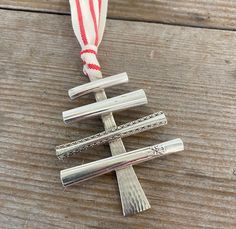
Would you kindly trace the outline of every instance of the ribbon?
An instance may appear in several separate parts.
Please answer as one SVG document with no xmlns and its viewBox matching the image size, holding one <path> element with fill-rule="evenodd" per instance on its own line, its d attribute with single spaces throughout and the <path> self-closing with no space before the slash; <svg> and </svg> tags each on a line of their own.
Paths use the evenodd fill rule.
<svg viewBox="0 0 236 229">
<path fill-rule="evenodd" d="M 71 17 L 73 29 L 77 39 L 80 43 L 81 49 L 80 55 L 83 62 L 83 70 L 84 74 L 88 76 L 91 81 L 102 78 L 101 68 L 97 58 L 98 47 L 102 39 L 104 31 L 106 20 L 108 0 L 69 0 L 70 4 L 71 13 Z"/>
</svg>

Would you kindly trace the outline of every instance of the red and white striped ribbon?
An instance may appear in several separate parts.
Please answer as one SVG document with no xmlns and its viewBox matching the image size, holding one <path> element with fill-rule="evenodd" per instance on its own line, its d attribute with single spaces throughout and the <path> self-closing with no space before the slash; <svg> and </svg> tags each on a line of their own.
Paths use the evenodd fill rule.
<svg viewBox="0 0 236 229">
<path fill-rule="evenodd" d="M 101 68 L 99 63 L 97 59 L 97 55 L 98 47 L 102 39 L 106 21 L 107 10 L 108 0 L 69 0 L 70 4 L 72 24 L 74 32 L 81 46 L 81 51 L 80 55 L 84 65 L 83 70 L 84 74 L 88 76 L 90 80 L 94 80 L 102 77 Z"/>
</svg>

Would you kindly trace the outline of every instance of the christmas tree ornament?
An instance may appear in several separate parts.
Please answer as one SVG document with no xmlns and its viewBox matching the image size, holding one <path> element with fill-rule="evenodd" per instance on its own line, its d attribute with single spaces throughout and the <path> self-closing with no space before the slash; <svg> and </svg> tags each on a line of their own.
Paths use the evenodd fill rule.
<svg viewBox="0 0 236 229">
<path fill-rule="evenodd" d="M 105 131 L 86 138 L 62 145 L 56 147 L 56 155 L 60 160 L 73 154 L 97 145 L 108 143 L 112 156 L 107 158 L 71 168 L 66 169 L 61 171 L 60 175 L 62 184 L 66 187 L 75 183 L 81 182 L 112 171 L 116 172 L 123 213 L 125 215 L 134 214 L 149 209 L 150 205 L 148 200 L 140 184 L 132 166 L 133 165 L 172 153 L 178 152 L 184 149 L 183 143 L 181 139 L 176 139 L 129 152 L 126 152 L 122 138 L 167 124 L 166 118 L 163 112 L 158 112 L 125 124 L 117 126 L 114 118 L 112 112 L 119 111 L 146 104 L 147 100 L 144 90 L 139 90 L 131 92 L 108 99 L 105 92 L 105 88 L 111 87 L 128 82 L 128 77 L 126 73 L 119 74 L 104 78 L 102 78 L 101 68 L 97 59 L 98 48 L 103 36 L 106 19 L 108 0 L 69 0 L 70 4 L 72 24 L 75 35 L 80 44 L 81 48 L 80 56 L 83 62 L 83 73 L 92 81 L 83 85 L 76 86 L 68 91 L 69 97 L 75 99 L 86 94 L 93 92 L 97 102 L 62 112 L 63 120 L 66 124 L 100 115 L 103 122 Z"/>
</svg>

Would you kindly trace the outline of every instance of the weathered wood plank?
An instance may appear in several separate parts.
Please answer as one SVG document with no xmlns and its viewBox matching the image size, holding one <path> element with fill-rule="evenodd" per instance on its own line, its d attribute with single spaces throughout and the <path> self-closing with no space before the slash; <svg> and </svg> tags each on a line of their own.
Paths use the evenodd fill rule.
<svg viewBox="0 0 236 229">
<path fill-rule="evenodd" d="M 121 124 L 159 110 L 164 110 L 170 122 L 167 126 L 124 139 L 128 150 L 135 149 L 180 136 L 185 142 L 186 150 L 182 153 L 136 166 L 135 170 L 152 205 L 152 209 L 134 217 L 124 218 L 121 213 L 117 187 L 114 173 L 69 188 L 63 192 L 59 178 L 59 171 L 64 168 L 109 156 L 108 147 L 102 146 L 94 150 L 90 150 L 63 162 L 56 160 L 54 146 L 82 137 L 87 136 L 102 130 L 102 123 L 97 119 L 87 120 L 67 127 L 62 123 L 61 111 L 80 105 L 92 103 L 92 95 L 71 103 L 67 97 L 67 89 L 86 82 L 86 78 L 80 78 L 82 66 L 79 56 L 79 48 L 72 31 L 69 16 L 7 11 L 1 11 L 0 16 L 0 54 L 0 143 L 0 224 L 2 228 L 85 228 L 89 227 L 104 228 L 141 228 L 223 228 L 232 229 L 236 227 L 236 177 L 234 173 L 236 158 L 235 150 L 236 146 L 235 116 L 236 80 L 235 74 L 236 32 L 222 31 L 113 20 L 108 20 L 105 36 L 100 49 L 99 56 L 105 76 L 127 71 L 130 77 L 130 83 L 106 91 L 111 96 L 142 88 L 146 90 L 149 101 L 149 105 L 114 115 Z"/>
<path fill-rule="evenodd" d="M 231 0 L 177 0 L 179 1 L 167 0 L 113 0 L 109 2 L 109 9 L 108 14 L 109 18 L 156 22 L 167 23 L 181 25 L 187 25 L 199 27 L 203 27 L 227 29 L 235 30 L 236 26 L 236 2 Z M 29 0 L 0 0 L 0 8 L 35 10 L 46 12 L 69 13 L 69 4 L 67 0 L 43 0 L 39 1 Z"/>
</svg>

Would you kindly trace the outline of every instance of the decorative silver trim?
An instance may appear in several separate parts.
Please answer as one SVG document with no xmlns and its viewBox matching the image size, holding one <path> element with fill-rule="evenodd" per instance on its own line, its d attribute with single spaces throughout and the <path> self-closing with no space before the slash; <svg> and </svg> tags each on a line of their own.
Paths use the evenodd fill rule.
<svg viewBox="0 0 236 229">
<path fill-rule="evenodd" d="M 61 145 L 56 147 L 56 154 L 59 159 L 70 156 L 77 152 L 77 153 L 90 147 L 95 147 L 93 146 L 104 144 L 104 143 L 112 141 L 119 138 L 123 138 L 132 135 L 151 129 L 157 127 L 167 124 L 167 120 L 163 112 L 161 110 L 160 112 L 154 113 L 136 120 L 111 129 L 107 131 L 102 132 L 76 141 Z"/>
</svg>

